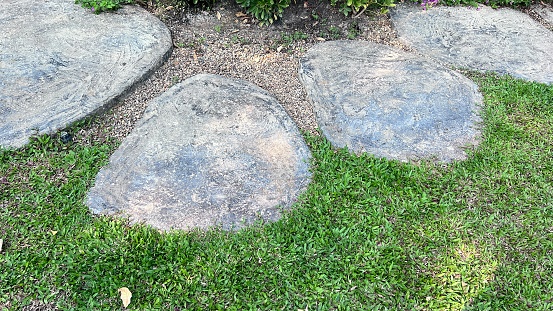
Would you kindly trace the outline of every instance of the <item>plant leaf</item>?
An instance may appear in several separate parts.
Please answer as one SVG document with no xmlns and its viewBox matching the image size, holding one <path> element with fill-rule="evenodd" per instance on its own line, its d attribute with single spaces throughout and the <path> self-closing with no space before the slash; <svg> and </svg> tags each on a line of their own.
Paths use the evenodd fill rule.
<svg viewBox="0 0 553 311">
<path fill-rule="evenodd" d="M 131 301 L 132 294 L 128 288 L 127 287 L 123 287 L 118 289 L 118 293 L 119 291 L 121 295 L 121 299 L 124 307 L 125 309 L 130 303 L 130 299 Z"/>
</svg>

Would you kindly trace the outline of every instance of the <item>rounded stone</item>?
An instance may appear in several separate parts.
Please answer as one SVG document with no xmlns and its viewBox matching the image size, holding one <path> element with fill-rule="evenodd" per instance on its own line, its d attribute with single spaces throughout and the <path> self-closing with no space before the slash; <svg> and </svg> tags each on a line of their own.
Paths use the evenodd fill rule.
<svg viewBox="0 0 553 311">
<path fill-rule="evenodd" d="M 380 44 L 358 41 L 333 41 L 315 45 L 300 61 L 300 78 L 313 104 L 320 129 L 335 147 L 346 147 L 357 153 L 366 152 L 376 156 L 404 161 L 424 159 L 432 159 L 446 162 L 465 159 L 464 147 L 477 144 L 480 136 L 478 110 L 482 102 L 482 98 L 475 84 L 460 74 L 414 54 L 408 53 Z"/>
<path fill-rule="evenodd" d="M 509 74 L 519 78 L 549 84 L 553 83 L 553 33 L 524 13 L 507 8 L 495 9 L 485 6 L 477 8 L 437 6 L 423 11 L 418 5 L 401 4 L 391 11 L 391 18 L 400 38 L 419 52 L 441 62 L 459 67 L 483 71 L 491 71 L 501 74 Z"/>
<path fill-rule="evenodd" d="M 120 96 L 128 91 L 138 82 L 144 79 L 169 56 L 172 46 L 170 32 L 163 23 L 143 9 L 136 6 L 125 6 L 116 13 L 104 13 L 97 15 L 75 4 L 73 0 L 53 0 L 45 1 L 23 0 L 3 0 L 0 9 L 0 78 L 0 147 L 20 147 L 26 144 L 30 136 L 55 132 L 82 118 L 106 108 Z"/>
<path fill-rule="evenodd" d="M 144 222 L 162 230 L 201 228 L 220 226 L 226 230 L 240 228 L 257 220 L 274 221 L 280 217 L 280 210 L 291 206 L 310 181 L 308 166 L 310 153 L 298 129 L 280 104 L 267 92 L 250 83 L 214 75 L 203 74 L 192 77 L 173 87 L 151 102 L 137 126 L 110 158 L 109 164 L 98 173 L 94 187 L 89 192 L 87 204 L 94 213 L 105 214 L 122 213 L 134 222 Z"/>
</svg>

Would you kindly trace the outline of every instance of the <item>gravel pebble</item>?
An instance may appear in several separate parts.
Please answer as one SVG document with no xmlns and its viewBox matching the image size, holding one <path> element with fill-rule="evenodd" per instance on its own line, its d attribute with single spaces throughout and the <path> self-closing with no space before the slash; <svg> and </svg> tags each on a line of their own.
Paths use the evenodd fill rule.
<svg viewBox="0 0 553 311">
<path fill-rule="evenodd" d="M 155 6 L 152 1 L 145 6 L 149 11 L 157 16 L 168 26 L 173 36 L 174 50 L 167 62 L 163 65 L 149 78 L 127 95 L 112 109 L 93 119 L 89 125 L 82 128 L 74 140 L 80 143 L 102 142 L 110 138 L 119 141 L 128 135 L 142 115 L 149 101 L 180 81 L 200 73 L 210 73 L 247 80 L 272 93 L 282 105 L 301 130 L 318 135 L 317 126 L 312 105 L 309 101 L 298 77 L 299 58 L 312 46 L 322 41 L 345 39 L 372 41 L 396 47 L 406 51 L 413 51 L 399 40 L 388 15 L 367 11 L 357 18 L 347 17 L 327 3 L 318 2 L 315 6 L 308 1 L 292 3 L 285 11 L 283 18 L 272 25 L 263 27 L 258 26 L 255 20 L 245 14 L 243 9 L 233 2 L 220 2 L 210 11 L 192 11 L 161 4 L 164 0 L 157 0 Z M 551 26 L 531 9 L 521 9 L 526 13 L 551 30 Z"/>
<path fill-rule="evenodd" d="M 222 2 L 210 11 L 191 12 L 176 9 L 166 10 L 159 6 L 152 6 L 147 9 L 159 17 L 170 28 L 173 38 L 174 47 L 171 57 L 152 76 L 140 84 L 109 111 L 93 119 L 89 125 L 80 130 L 75 140 L 81 143 L 102 142 L 109 138 L 120 141 L 128 135 L 142 115 L 148 102 L 177 83 L 197 74 L 208 73 L 243 79 L 251 82 L 272 93 L 282 105 L 301 130 L 317 135 L 317 126 L 312 105 L 309 101 L 298 77 L 299 58 L 312 46 L 318 42 L 339 39 L 369 40 L 406 49 L 398 39 L 387 15 L 366 13 L 358 18 L 347 17 L 328 5 L 307 8 L 303 5 L 294 4 L 286 11 L 282 20 L 270 26 L 260 27 L 250 18 L 244 17 L 242 9 L 235 4 Z"/>
</svg>

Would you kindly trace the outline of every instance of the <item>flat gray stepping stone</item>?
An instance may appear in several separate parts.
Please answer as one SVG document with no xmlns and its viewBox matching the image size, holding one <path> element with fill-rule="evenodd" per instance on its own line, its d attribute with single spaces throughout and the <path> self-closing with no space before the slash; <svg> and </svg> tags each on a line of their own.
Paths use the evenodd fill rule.
<svg viewBox="0 0 553 311">
<path fill-rule="evenodd" d="M 444 7 L 440 6 L 425 10 L 416 5 L 399 4 L 391 13 L 392 21 L 400 38 L 420 52 L 439 61 L 461 67 L 484 71 L 491 71 L 503 74 L 510 74 L 516 77 L 549 84 L 553 81 L 553 33 L 525 14 L 511 9 L 494 9 L 484 6 L 479 9 L 463 7 Z"/>
<path fill-rule="evenodd" d="M 316 45 L 301 59 L 300 77 L 314 106 L 319 127 L 332 144 L 338 147 L 346 147 L 358 153 L 366 152 L 376 156 L 405 161 L 426 158 L 442 161 L 460 160 L 466 157 L 463 147 L 477 143 L 479 132 L 476 125 L 480 120 L 477 113 L 482 99 L 475 84 L 460 74 L 415 55 L 375 43 L 356 41 L 332 41 Z"/>
<path fill-rule="evenodd" d="M 146 11 L 136 6 L 127 6 L 115 13 L 95 15 L 91 11 L 74 4 L 74 0 L 54 0 L 46 1 L 24 0 L 2 0 L 0 7 L 0 117 L 0 147 L 22 147 L 33 134 L 51 133 L 104 108 L 159 66 L 169 54 L 172 46 L 170 32 L 164 24 Z"/>
<path fill-rule="evenodd" d="M 219 225 L 224 229 L 237 229 L 258 219 L 273 221 L 279 219 L 279 208 L 289 208 L 310 181 L 308 162 L 310 152 L 296 126 L 279 103 L 269 94 L 253 84 L 214 75 L 201 74 L 188 79 L 172 88 L 151 102 L 138 125 L 111 157 L 108 165 L 100 171 L 94 186 L 89 192 L 87 204 L 94 213 L 105 214 L 115 214 L 121 212 L 135 222 L 144 222 L 162 230 L 201 228 Z"/>
</svg>

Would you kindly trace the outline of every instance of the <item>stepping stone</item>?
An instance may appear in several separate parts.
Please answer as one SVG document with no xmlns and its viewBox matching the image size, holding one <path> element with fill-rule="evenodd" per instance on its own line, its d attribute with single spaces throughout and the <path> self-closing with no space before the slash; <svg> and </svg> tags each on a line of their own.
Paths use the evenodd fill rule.
<svg viewBox="0 0 553 311">
<path fill-rule="evenodd" d="M 311 155 L 301 134 L 283 108 L 269 93 L 250 83 L 212 75 L 201 74 L 190 78 L 175 86 L 151 102 L 138 125 L 111 157 L 108 165 L 100 171 L 88 196 L 87 204 L 94 213 L 111 215 L 121 213 L 130 218 L 134 222 L 144 222 L 162 230 L 202 228 L 221 226 L 224 230 L 238 229 L 257 220 L 274 221 L 279 218 L 281 208 L 289 208 L 311 180 L 307 162 Z"/>
<path fill-rule="evenodd" d="M 336 147 L 347 147 L 357 153 L 367 152 L 376 156 L 405 161 L 427 158 L 446 162 L 465 159 L 464 148 L 468 145 L 476 145 L 480 135 L 476 125 L 480 120 L 477 113 L 483 100 L 475 84 L 460 74 L 416 55 L 375 43 L 358 41 L 333 41 L 315 45 L 300 61 L 300 77 L 313 104 L 319 126 L 326 137 Z"/>
<path fill-rule="evenodd" d="M 46 1 L 24 0 L 3 0 L 0 9 L 0 82 L 0 147 L 20 147 L 26 144 L 32 135 L 55 132 L 82 118 L 106 108 L 160 65 L 168 56 L 172 47 L 170 32 L 164 24 L 146 11 L 136 6 L 126 6 L 116 13 L 95 15 L 89 10 L 74 4 L 74 0 L 52 0 Z"/>
<path fill-rule="evenodd" d="M 391 13 L 392 21 L 400 38 L 419 52 L 445 63 L 460 67 L 483 71 L 491 71 L 503 74 L 509 74 L 519 78 L 550 84 L 553 83 L 553 33 L 525 14 L 511 9 L 501 9 L 495 10 L 484 5 L 478 9 L 463 7 L 444 7 L 440 6 L 425 10 L 416 5 L 399 4 Z"/>
</svg>

